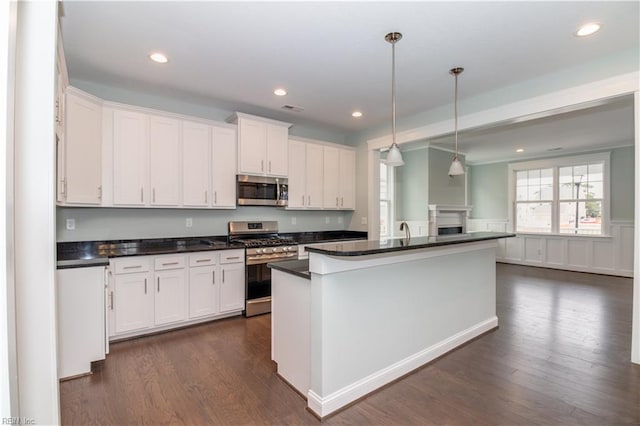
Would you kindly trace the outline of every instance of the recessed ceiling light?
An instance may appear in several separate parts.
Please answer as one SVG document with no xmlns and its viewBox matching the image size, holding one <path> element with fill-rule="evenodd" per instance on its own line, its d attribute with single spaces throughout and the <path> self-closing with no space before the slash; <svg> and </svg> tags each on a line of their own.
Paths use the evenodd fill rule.
<svg viewBox="0 0 640 426">
<path fill-rule="evenodd" d="M 359 118 L 363 116 L 363 113 L 360 111 L 354 111 L 351 115 L 353 116 L 351 117 Z"/>
<path fill-rule="evenodd" d="M 524 152 L 524 149 L 523 148 L 519 148 L 515 150 L 517 151 L 515 152 L 519 153 Z"/>
<path fill-rule="evenodd" d="M 287 91 L 286 90 L 281 88 L 278 88 L 274 90 L 274 94 L 278 96 L 283 96 L 287 95 Z"/>
<path fill-rule="evenodd" d="M 157 63 L 163 64 L 168 62 L 168 58 L 163 54 L 158 52 L 155 52 L 151 54 L 150 53 L 149 57 L 151 60 Z"/>
<path fill-rule="evenodd" d="M 574 34 L 577 36 L 582 37 L 590 35 L 600 30 L 601 26 L 599 23 L 593 22 L 592 23 L 588 23 L 580 27 L 576 33 Z"/>
</svg>

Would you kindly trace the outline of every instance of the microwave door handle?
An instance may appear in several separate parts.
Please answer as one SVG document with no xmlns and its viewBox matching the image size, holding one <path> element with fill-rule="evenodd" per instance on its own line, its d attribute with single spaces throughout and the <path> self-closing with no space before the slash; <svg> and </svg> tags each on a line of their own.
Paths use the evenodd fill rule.
<svg viewBox="0 0 640 426">
<path fill-rule="evenodd" d="M 277 178 L 276 181 L 276 200 L 279 201 L 281 199 L 280 188 L 279 180 Z"/>
</svg>

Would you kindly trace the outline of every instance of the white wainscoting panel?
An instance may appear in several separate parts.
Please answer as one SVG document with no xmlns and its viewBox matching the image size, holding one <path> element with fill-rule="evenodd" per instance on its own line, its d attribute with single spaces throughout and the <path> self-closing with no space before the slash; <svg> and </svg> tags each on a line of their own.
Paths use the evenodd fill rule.
<svg viewBox="0 0 640 426">
<path fill-rule="evenodd" d="M 497 261 L 505 263 L 510 263 L 576 271 L 629 277 L 633 277 L 634 249 L 634 221 L 611 221 L 609 235 L 605 237 L 598 237 L 563 235 L 542 235 L 520 234 L 513 238 L 498 240 Z M 507 219 L 469 219 L 469 232 L 480 231 L 509 232 L 512 226 Z"/>
</svg>

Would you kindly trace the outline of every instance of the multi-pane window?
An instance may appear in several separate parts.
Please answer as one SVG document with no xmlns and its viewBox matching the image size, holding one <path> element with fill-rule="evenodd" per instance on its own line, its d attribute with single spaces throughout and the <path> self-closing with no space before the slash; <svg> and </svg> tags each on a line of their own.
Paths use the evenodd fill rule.
<svg viewBox="0 0 640 426">
<path fill-rule="evenodd" d="M 552 159 L 525 163 L 517 163 L 510 166 L 514 174 L 513 182 L 515 231 L 525 233 L 547 233 L 585 235 L 602 235 L 606 232 L 603 226 L 603 217 L 606 217 L 608 202 L 605 188 L 608 180 L 608 154 L 594 154 L 588 156 Z"/>
<path fill-rule="evenodd" d="M 391 224 L 393 220 L 392 210 L 393 190 L 393 175 L 392 168 L 388 167 L 382 160 L 380 163 L 380 237 L 390 236 L 391 230 Z"/>
</svg>

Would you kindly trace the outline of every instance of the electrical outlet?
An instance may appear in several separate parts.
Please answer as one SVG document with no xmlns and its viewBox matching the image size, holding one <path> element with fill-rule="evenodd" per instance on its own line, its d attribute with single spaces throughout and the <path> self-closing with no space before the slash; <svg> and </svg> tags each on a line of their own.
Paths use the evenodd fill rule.
<svg viewBox="0 0 640 426">
<path fill-rule="evenodd" d="M 338 220 L 338 224 L 342 224 L 343 222 L 343 217 L 341 216 L 339 216 L 337 222 Z"/>
<path fill-rule="evenodd" d="M 75 230 L 75 226 L 76 226 L 74 217 L 66 220 L 66 229 L 69 230 Z"/>
<path fill-rule="evenodd" d="M 291 223 L 292 225 L 296 225 L 297 221 L 296 217 L 292 217 L 291 219 Z"/>
<path fill-rule="evenodd" d="M 193 223 L 193 222 L 192 218 L 186 218 L 186 227 L 188 228 L 192 227 Z"/>
<path fill-rule="evenodd" d="M 330 218 L 329 216 L 325 216 L 325 224 L 329 224 L 330 222 Z"/>
<path fill-rule="evenodd" d="M 361 225 L 367 225 L 367 217 L 361 217 Z"/>
</svg>

